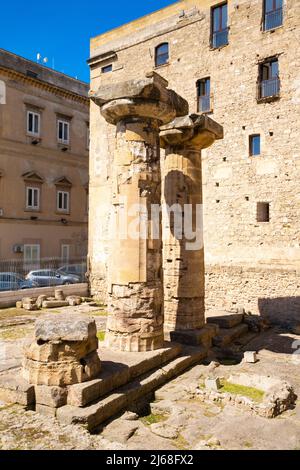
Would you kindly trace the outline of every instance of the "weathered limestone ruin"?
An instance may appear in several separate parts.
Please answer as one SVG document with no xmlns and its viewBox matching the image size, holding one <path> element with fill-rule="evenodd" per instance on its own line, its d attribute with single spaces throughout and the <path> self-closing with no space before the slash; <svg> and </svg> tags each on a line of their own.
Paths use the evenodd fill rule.
<svg viewBox="0 0 300 470">
<path fill-rule="evenodd" d="M 103 87 L 91 95 L 94 102 L 99 105 L 102 114 L 108 122 L 116 126 L 116 141 L 113 167 L 113 203 L 119 225 L 122 213 L 125 217 L 125 225 L 130 228 L 135 223 L 136 213 L 133 205 L 139 205 L 139 217 L 136 235 L 130 233 L 121 238 L 120 229 L 111 242 L 108 272 L 109 284 L 109 315 L 106 338 L 106 345 L 112 349 L 131 352 L 156 350 L 162 347 L 164 342 L 163 319 L 162 239 L 160 227 L 156 237 L 152 236 L 155 230 L 155 222 L 152 218 L 152 207 L 161 205 L 161 181 L 159 135 L 159 127 L 188 112 L 187 102 L 167 87 L 168 82 L 152 71 L 144 80 L 136 80 Z"/>
<path fill-rule="evenodd" d="M 175 223 L 176 211 L 163 212 L 166 217 L 163 221 L 164 261 L 164 312 L 165 330 L 173 340 L 190 343 L 191 336 L 195 337 L 205 325 L 205 305 L 204 301 L 205 291 L 204 257 L 202 211 L 203 198 L 202 189 L 202 170 L 201 151 L 209 147 L 218 139 L 223 139 L 223 128 L 205 115 L 191 115 L 179 118 L 161 128 L 160 137 L 161 147 L 165 148 L 164 180 L 164 203 L 170 208 L 178 208 L 177 218 L 182 218 L 182 224 Z M 191 230 L 191 239 L 187 238 L 187 218 L 190 214 Z"/>
<path fill-rule="evenodd" d="M 97 352 L 98 344 L 96 323 L 93 319 L 80 316 L 50 315 L 42 319 L 36 321 L 35 330 L 35 339 L 29 346 L 25 348 L 22 374 L 24 378 L 29 384 L 62 387 L 88 381 L 93 379 L 98 376 L 101 370 L 101 363 Z"/>
</svg>

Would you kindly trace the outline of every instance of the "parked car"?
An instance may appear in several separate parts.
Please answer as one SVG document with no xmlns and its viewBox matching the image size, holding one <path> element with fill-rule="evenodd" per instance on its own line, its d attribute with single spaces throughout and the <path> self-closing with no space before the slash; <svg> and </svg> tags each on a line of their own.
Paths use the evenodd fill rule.
<svg viewBox="0 0 300 470">
<path fill-rule="evenodd" d="M 79 277 L 81 282 L 86 282 L 86 277 L 87 267 L 86 263 L 82 263 L 78 264 L 75 264 L 65 265 L 59 268 L 58 273 L 70 275 L 68 274 L 74 275 Z"/>
<path fill-rule="evenodd" d="M 65 274 L 60 272 L 56 270 L 49 270 L 43 269 L 45 270 L 40 270 L 32 271 L 27 274 L 26 279 L 37 283 L 39 287 L 57 286 L 62 285 L 75 284 L 80 282 L 80 278 L 77 276 L 69 274 Z"/>
<path fill-rule="evenodd" d="M 0 273 L 0 291 L 7 291 L 16 290 L 27 289 L 31 288 L 38 287 L 38 285 L 34 280 L 30 279 L 25 279 L 19 275 L 15 273 L 6 272 L 4 273 Z"/>
</svg>

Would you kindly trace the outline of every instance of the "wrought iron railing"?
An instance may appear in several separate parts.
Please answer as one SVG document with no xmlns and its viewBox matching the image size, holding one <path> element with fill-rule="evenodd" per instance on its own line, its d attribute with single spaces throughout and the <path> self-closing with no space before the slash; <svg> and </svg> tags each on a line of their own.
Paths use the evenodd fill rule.
<svg viewBox="0 0 300 470">
<path fill-rule="evenodd" d="M 261 81 L 260 86 L 260 98 L 274 97 L 279 96 L 280 92 L 280 81 L 278 77 L 270 79 Z"/>
<path fill-rule="evenodd" d="M 211 99 L 210 95 L 202 95 L 204 96 L 199 96 L 198 107 L 198 111 L 204 113 L 211 111 Z"/>
<path fill-rule="evenodd" d="M 271 30 L 276 28 L 282 25 L 283 23 L 283 10 L 284 9 L 281 8 L 268 12 L 265 13 L 265 30 Z"/>
<path fill-rule="evenodd" d="M 228 34 L 229 30 L 227 27 L 226 29 L 218 31 L 213 33 L 212 40 L 212 46 L 215 48 L 217 48 L 228 44 Z"/>
</svg>

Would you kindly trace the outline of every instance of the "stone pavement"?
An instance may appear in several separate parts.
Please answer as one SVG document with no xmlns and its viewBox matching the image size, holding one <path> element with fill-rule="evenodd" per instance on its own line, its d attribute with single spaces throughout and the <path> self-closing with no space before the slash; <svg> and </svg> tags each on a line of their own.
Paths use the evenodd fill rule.
<svg viewBox="0 0 300 470">
<path fill-rule="evenodd" d="M 294 387 L 296 394 L 300 396 L 300 376 L 298 372 L 300 364 L 292 348 L 294 341 L 300 340 L 300 336 L 272 328 L 242 348 L 249 350 L 258 350 L 259 363 L 253 364 L 238 363 L 233 365 L 232 357 L 224 360 L 218 368 L 214 363 L 216 359 L 213 352 L 207 364 L 198 365 L 179 377 L 173 380 L 156 392 L 150 404 L 139 417 L 133 413 L 127 413 L 98 430 L 93 436 L 80 426 L 62 425 L 49 416 L 42 416 L 18 406 L 0 406 L 0 449 L 107 449 L 111 450 L 124 449 L 128 450 L 141 449 L 157 450 L 194 449 L 207 450 L 248 449 L 268 449 L 289 450 L 300 449 L 300 405 L 298 400 L 295 408 L 284 413 L 277 418 L 270 420 L 243 411 L 228 404 L 224 405 L 200 402 L 193 392 L 200 383 L 213 373 L 221 377 L 237 373 L 248 373 L 276 377 L 289 382 Z M 0 357 L 1 368 L 9 368 L 19 361 L 18 355 L 25 336 L 31 333 L 32 325 L 14 326 L 14 334 L 24 338 L 2 340 L 1 345 L 6 345 L 6 357 Z M 98 317 L 96 312 L 96 319 L 102 332 L 105 324 L 105 317 Z M 7 328 L 0 328 L 0 337 Z"/>
</svg>

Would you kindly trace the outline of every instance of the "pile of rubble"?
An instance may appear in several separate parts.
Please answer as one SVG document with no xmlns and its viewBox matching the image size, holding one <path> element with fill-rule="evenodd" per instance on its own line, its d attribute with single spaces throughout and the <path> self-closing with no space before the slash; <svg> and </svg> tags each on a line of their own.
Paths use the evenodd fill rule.
<svg viewBox="0 0 300 470">
<path fill-rule="evenodd" d="M 82 297 L 73 295 L 65 297 L 64 293 L 62 289 L 56 289 L 54 293 L 54 297 L 49 296 L 45 295 L 41 295 L 37 297 L 26 297 L 16 303 L 16 308 L 22 308 L 28 311 L 35 311 L 43 308 L 47 309 L 52 308 L 57 308 L 71 306 L 79 306 L 82 302 Z"/>
</svg>

